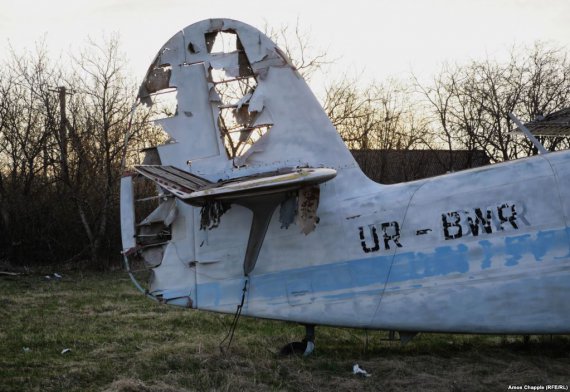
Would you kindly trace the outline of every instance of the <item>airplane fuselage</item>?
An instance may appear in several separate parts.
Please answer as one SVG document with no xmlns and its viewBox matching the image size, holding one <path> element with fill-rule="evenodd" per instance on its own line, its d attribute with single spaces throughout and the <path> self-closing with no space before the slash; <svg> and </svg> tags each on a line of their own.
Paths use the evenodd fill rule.
<svg viewBox="0 0 570 392">
<path fill-rule="evenodd" d="M 232 314 L 243 301 L 242 315 L 312 324 L 395 330 L 488 333 L 570 333 L 570 245 L 569 236 L 570 152 L 562 151 L 396 185 L 377 184 L 365 177 L 323 109 L 286 54 L 259 30 L 231 19 L 209 19 L 193 24 L 174 35 L 159 51 L 139 89 L 139 103 L 153 106 L 155 95 L 176 91 L 176 109 L 172 116 L 156 121 L 169 136 L 169 142 L 154 148 L 137 172 L 156 182 L 162 203 L 141 222 L 135 222 L 133 176 L 122 179 L 121 202 L 123 249 L 128 264 L 129 257 L 143 259 L 152 272 L 148 295 L 170 304 Z M 235 40 L 233 45 L 215 45 L 226 35 Z M 317 178 L 302 184 L 305 175 Z"/>
<path fill-rule="evenodd" d="M 562 196 L 570 191 L 570 152 L 559 152 L 403 184 L 379 185 L 366 180 L 356 170 L 320 186 L 322 196 L 318 211 L 320 220 L 316 230 L 307 235 L 301 234 L 295 224 L 282 229 L 278 209 L 274 214 L 255 269 L 251 274 L 243 315 L 318 324 L 395 330 L 491 333 L 561 333 L 570 331 L 570 243 L 568 237 L 567 217 L 570 206 Z M 251 216 L 247 209 L 235 205 L 222 218 L 219 227 L 212 230 L 195 230 L 196 262 L 190 264 L 162 265 L 154 270 L 157 276 L 170 275 L 168 269 L 185 268 L 178 275 L 192 274 L 195 287 L 186 287 L 192 294 L 194 308 L 233 313 L 240 302 L 245 279 L 241 267 Z M 194 219 L 200 219 L 196 207 L 181 206 L 193 210 Z"/>
</svg>

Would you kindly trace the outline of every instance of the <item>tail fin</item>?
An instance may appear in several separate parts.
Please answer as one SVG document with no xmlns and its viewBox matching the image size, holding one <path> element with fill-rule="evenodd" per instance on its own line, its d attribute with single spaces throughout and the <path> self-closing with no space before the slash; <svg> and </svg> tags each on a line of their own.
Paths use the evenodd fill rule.
<svg viewBox="0 0 570 392">
<path fill-rule="evenodd" d="M 304 236 L 315 230 L 319 221 L 316 208 L 330 212 L 329 217 L 337 216 L 338 200 L 367 192 L 363 185 L 371 184 L 363 174 L 319 103 L 286 55 L 267 36 L 250 26 L 230 19 L 210 19 L 189 26 L 172 37 L 158 53 L 139 90 L 139 101 L 156 109 L 159 99 L 175 91 L 175 108 L 173 116 L 157 121 L 170 136 L 170 142 L 147 151 L 143 166 L 135 167 L 138 173 L 153 180 L 168 192 L 160 193 L 159 205 L 148 219 L 135 226 L 133 202 L 149 198 L 135 199 L 131 177 L 124 179 L 121 197 L 122 219 L 125 256 L 140 257 L 153 271 L 150 294 L 185 305 L 196 299 L 197 282 L 215 281 L 219 279 L 198 272 L 203 269 L 217 270 L 225 278 L 238 279 L 234 262 L 217 266 L 219 259 L 243 260 L 243 274 L 248 276 L 254 269 L 270 223 L 278 204 L 283 205 L 279 212 L 281 229 L 299 221 L 299 236 Z M 228 209 L 225 202 L 241 206 L 231 210 L 220 226 L 220 218 Z M 249 228 L 249 236 L 241 254 L 243 235 Z"/>
<path fill-rule="evenodd" d="M 173 36 L 159 52 L 149 70 L 139 92 L 140 101 L 152 105 L 157 93 L 176 89 L 177 110 L 174 116 L 158 121 L 175 142 L 157 147 L 161 164 L 179 167 L 211 180 L 226 177 L 242 176 L 244 168 L 250 174 L 291 166 L 327 167 L 339 170 L 358 167 L 351 154 L 308 86 L 287 57 L 271 40 L 258 30 L 246 24 L 231 19 L 210 19 L 193 24 Z"/>
</svg>

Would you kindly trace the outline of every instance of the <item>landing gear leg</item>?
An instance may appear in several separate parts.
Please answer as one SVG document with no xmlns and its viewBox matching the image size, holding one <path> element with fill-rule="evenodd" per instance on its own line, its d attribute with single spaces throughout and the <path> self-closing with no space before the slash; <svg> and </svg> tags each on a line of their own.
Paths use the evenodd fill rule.
<svg viewBox="0 0 570 392">
<path fill-rule="evenodd" d="M 305 350 L 303 354 L 305 357 L 310 355 L 314 352 L 315 346 L 314 339 L 315 341 L 315 325 L 310 324 L 306 324 L 305 326 L 306 334 L 305 339 L 302 341 L 306 342 L 306 346 Z"/>
<path fill-rule="evenodd" d="M 315 341 L 315 325 L 311 324 L 305 324 L 305 338 L 300 342 L 293 342 L 289 343 L 282 348 L 280 352 L 283 355 L 297 354 L 301 354 L 306 357 L 310 355 L 314 352 L 315 346 L 314 339 Z"/>
</svg>

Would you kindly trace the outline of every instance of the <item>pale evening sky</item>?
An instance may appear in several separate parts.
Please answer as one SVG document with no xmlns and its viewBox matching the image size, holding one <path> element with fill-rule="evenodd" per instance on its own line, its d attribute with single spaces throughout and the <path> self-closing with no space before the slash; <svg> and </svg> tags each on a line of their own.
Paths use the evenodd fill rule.
<svg viewBox="0 0 570 392">
<path fill-rule="evenodd" d="M 505 58 L 513 44 L 529 45 L 538 40 L 550 42 L 557 46 L 570 47 L 570 0 L 369 0 L 325 1 L 291 0 L 281 2 L 250 0 L 231 1 L 217 0 L 53 0 L 48 1 L 16 0 L 0 0 L 0 48 L 5 54 L 9 43 L 17 49 L 23 47 L 31 48 L 45 33 L 50 51 L 55 57 L 85 43 L 87 35 L 98 40 L 105 33 L 119 32 L 123 50 L 128 59 L 135 79 L 140 80 L 153 57 L 166 40 L 185 26 L 206 18 L 225 17 L 241 20 L 262 30 L 265 24 L 277 28 L 283 25 L 295 26 L 297 18 L 304 30 L 310 31 L 313 46 L 328 51 L 329 57 L 339 59 L 326 75 L 315 76 L 313 85 L 321 84 L 327 79 L 333 79 L 343 72 L 360 75 L 365 81 L 408 76 L 411 71 L 423 78 L 433 75 L 444 62 L 463 62 L 469 59 Z"/>
</svg>

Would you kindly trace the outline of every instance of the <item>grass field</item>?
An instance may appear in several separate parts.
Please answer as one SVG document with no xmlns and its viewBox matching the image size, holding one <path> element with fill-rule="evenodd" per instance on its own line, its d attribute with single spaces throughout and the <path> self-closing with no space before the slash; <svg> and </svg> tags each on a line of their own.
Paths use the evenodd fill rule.
<svg viewBox="0 0 570 392">
<path fill-rule="evenodd" d="M 570 340 L 568 336 L 534 337 L 526 345 L 520 336 L 499 337 L 495 336 L 421 334 L 405 347 L 385 340 L 386 332 L 317 327 L 317 352 L 310 358 L 277 355 L 280 346 L 303 337 L 305 328 L 293 324 L 241 318 L 232 347 L 223 354 L 218 346 L 227 331 L 233 317 L 162 306 L 137 293 L 124 273 L 103 274 L 66 274 L 61 281 L 47 280 L 41 276 L 0 277 L 0 391 L 200 391 L 209 390 L 228 391 L 251 390 L 332 391 L 456 391 L 507 390 L 509 385 L 525 385 L 570 384 Z M 354 362 L 372 374 L 368 379 L 351 374 Z"/>
</svg>

